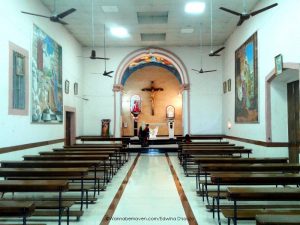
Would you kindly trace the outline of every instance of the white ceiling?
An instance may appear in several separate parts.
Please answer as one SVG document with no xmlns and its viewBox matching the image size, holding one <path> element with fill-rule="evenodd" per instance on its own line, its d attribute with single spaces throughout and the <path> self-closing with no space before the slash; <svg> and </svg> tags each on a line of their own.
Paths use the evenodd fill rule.
<svg viewBox="0 0 300 225">
<path fill-rule="evenodd" d="M 106 39 L 106 46 L 137 46 L 141 47 L 154 46 L 200 46 L 200 23 L 201 27 L 202 44 L 211 46 L 211 27 L 210 4 L 211 0 L 198 0 L 206 3 L 206 7 L 205 12 L 199 15 L 192 15 L 184 13 L 184 7 L 188 0 L 94 0 L 94 6 L 95 42 L 95 46 L 103 46 L 103 24 L 107 26 Z M 62 19 L 70 25 L 64 25 L 74 37 L 84 46 L 93 47 L 92 30 L 92 9 L 91 11 L 92 0 L 40 0 L 54 15 L 54 1 L 56 1 L 56 13 L 58 14 L 70 8 L 76 8 L 75 12 Z M 259 0 L 213 0 L 213 9 L 212 13 L 213 21 L 213 45 L 222 45 L 234 30 L 239 19 L 239 17 L 220 10 L 219 7 L 226 7 L 238 12 L 244 12 L 243 2 L 245 1 L 247 11 L 251 11 Z M 137 12 L 161 12 L 168 11 L 168 20 L 167 24 L 138 24 Z M 108 31 L 109 28 L 116 25 L 122 26 L 128 29 L 130 37 L 122 39 L 114 37 Z M 141 41 L 141 33 L 163 33 L 166 32 L 166 41 Z M 119 13 L 104 13 L 101 6 L 118 6 Z M 181 34 L 180 29 L 188 27 L 194 28 L 195 31 L 191 34 Z"/>
</svg>

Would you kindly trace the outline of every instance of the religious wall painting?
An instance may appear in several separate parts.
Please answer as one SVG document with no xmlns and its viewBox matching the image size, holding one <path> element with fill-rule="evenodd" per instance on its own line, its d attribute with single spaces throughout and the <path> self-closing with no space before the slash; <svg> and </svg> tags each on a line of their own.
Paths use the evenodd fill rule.
<svg viewBox="0 0 300 225">
<path fill-rule="evenodd" d="M 152 63 L 156 63 L 165 65 L 170 67 L 174 67 L 174 65 L 168 60 L 162 57 L 153 55 L 145 55 L 135 60 L 129 64 L 129 68 L 136 67 L 140 65 L 141 64 Z"/>
<path fill-rule="evenodd" d="M 109 137 L 110 135 L 110 131 L 109 133 L 110 129 L 110 121 L 112 120 L 108 119 L 102 119 L 101 122 L 102 122 L 101 127 L 101 136 L 104 137 Z"/>
<path fill-rule="evenodd" d="M 130 112 L 135 116 L 137 116 L 141 111 L 141 97 L 138 95 L 133 95 L 132 97 L 131 95 L 130 102 Z"/>
<path fill-rule="evenodd" d="M 65 80 L 64 91 L 65 89 L 65 94 L 69 94 L 70 84 L 68 80 Z"/>
<path fill-rule="evenodd" d="M 231 90 L 231 79 L 229 79 L 227 80 L 227 84 L 228 92 L 232 91 Z"/>
<path fill-rule="evenodd" d="M 74 95 L 78 95 L 78 83 L 76 81 L 74 84 Z"/>
<path fill-rule="evenodd" d="M 62 47 L 43 31 L 34 24 L 33 31 L 32 60 L 32 86 L 31 90 L 32 100 L 32 123 L 62 123 L 63 101 L 62 69 Z"/>
<path fill-rule="evenodd" d="M 223 83 L 223 93 L 225 94 L 227 91 L 227 82 L 225 80 Z"/>
<path fill-rule="evenodd" d="M 166 117 L 169 119 L 174 119 L 175 117 L 175 107 L 171 105 L 168 105 L 166 108 Z"/>
<path fill-rule="evenodd" d="M 258 83 L 257 60 L 257 33 L 254 33 L 246 42 L 235 51 L 235 123 L 258 123 Z"/>
<path fill-rule="evenodd" d="M 280 54 L 276 56 L 275 57 L 275 73 L 276 75 L 280 75 L 283 71 L 283 58 L 281 54 Z"/>
</svg>

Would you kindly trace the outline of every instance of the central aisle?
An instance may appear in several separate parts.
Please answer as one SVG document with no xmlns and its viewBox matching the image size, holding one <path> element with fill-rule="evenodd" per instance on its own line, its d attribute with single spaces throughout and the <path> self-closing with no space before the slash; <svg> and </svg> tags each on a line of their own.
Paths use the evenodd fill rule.
<svg viewBox="0 0 300 225">
<path fill-rule="evenodd" d="M 144 155 L 142 154 L 139 159 L 122 196 L 114 214 L 110 221 L 109 225 L 131 224 L 143 224 L 182 225 L 187 225 L 188 222 L 178 193 L 166 158 L 164 154 L 156 155 Z"/>
</svg>

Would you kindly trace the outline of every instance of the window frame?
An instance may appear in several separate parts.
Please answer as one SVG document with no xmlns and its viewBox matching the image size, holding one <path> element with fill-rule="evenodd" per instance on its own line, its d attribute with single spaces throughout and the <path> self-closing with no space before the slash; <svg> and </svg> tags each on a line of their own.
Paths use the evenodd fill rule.
<svg viewBox="0 0 300 225">
<path fill-rule="evenodd" d="M 27 50 L 11 42 L 9 42 L 9 69 L 8 73 L 9 77 L 9 84 L 8 103 L 9 101 L 8 108 L 8 114 L 11 115 L 28 115 L 29 93 L 28 82 L 29 84 L 29 64 L 28 60 L 29 58 L 29 54 Z M 24 82 L 24 108 L 14 108 L 14 79 L 16 79 L 19 75 L 23 76 Z M 24 57 L 24 63 L 23 74 L 17 74 L 16 71 L 15 52 L 23 57 Z"/>
</svg>

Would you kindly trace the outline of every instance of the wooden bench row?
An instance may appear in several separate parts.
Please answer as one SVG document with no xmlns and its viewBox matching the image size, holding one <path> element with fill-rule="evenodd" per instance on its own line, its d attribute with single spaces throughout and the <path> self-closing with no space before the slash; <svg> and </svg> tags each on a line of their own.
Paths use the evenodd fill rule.
<svg viewBox="0 0 300 225">
<path fill-rule="evenodd" d="M 16 217 L 20 216 L 8 205 L 13 202 L 27 203 L 30 202 L 32 207 L 32 213 L 23 214 L 23 224 L 26 224 L 26 217 L 31 215 L 34 216 L 58 216 L 58 220 L 60 225 L 62 216 L 66 216 L 69 224 L 69 216 L 75 216 L 78 218 L 83 215 L 82 207 L 84 200 L 83 196 L 85 191 L 85 202 L 92 201 L 96 201 L 95 196 L 91 198 L 88 195 L 88 190 L 92 189 L 96 190 L 96 184 L 84 184 L 83 180 L 101 180 L 106 181 L 105 177 L 98 176 L 99 172 L 105 172 L 105 163 L 109 158 L 115 160 L 117 169 L 129 158 L 123 157 L 123 161 L 119 160 L 122 158 L 119 148 L 109 148 L 106 146 L 92 153 L 88 153 L 84 148 L 84 153 L 67 149 L 66 152 L 41 152 L 39 156 L 24 156 L 25 161 L 1 161 L 0 176 L 10 180 L 4 180 L 0 182 L 0 192 L 3 193 L 1 201 L 6 205 L 6 210 Z M 28 199 L 23 199 L 18 196 L 16 200 L 13 194 L 11 199 L 3 198 L 4 194 L 10 192 L 57 192 L 59 196 L 55 198 L 46 198 L 32 201 L 32 197 Z M 62 193 L 68 191 L 75 191 L 81 193 L 81 198 L 75 198 L 63 197 Z M 78 199 L 81 205 L 81 210 L 77 211 L 70 211 L 69 209 Z M 68 182 L 79 180 L 78 184 Z M 60 182 L 63 182 L 66 186 L 63 187 Z M 8 213 L 4 214 L 0 214 L 2 216 L 9 215 Z M 45 209 L 59 209 L 50 211 Z M 24 207 L 21 211 L 25 213 Z M 98 192 L 99 190 L 99 182 L 98 184 Z M 28 210 L 30 208 L 27 204 Z M 38 209 L 44 209 L 41 211 Z"/>
</svg>

